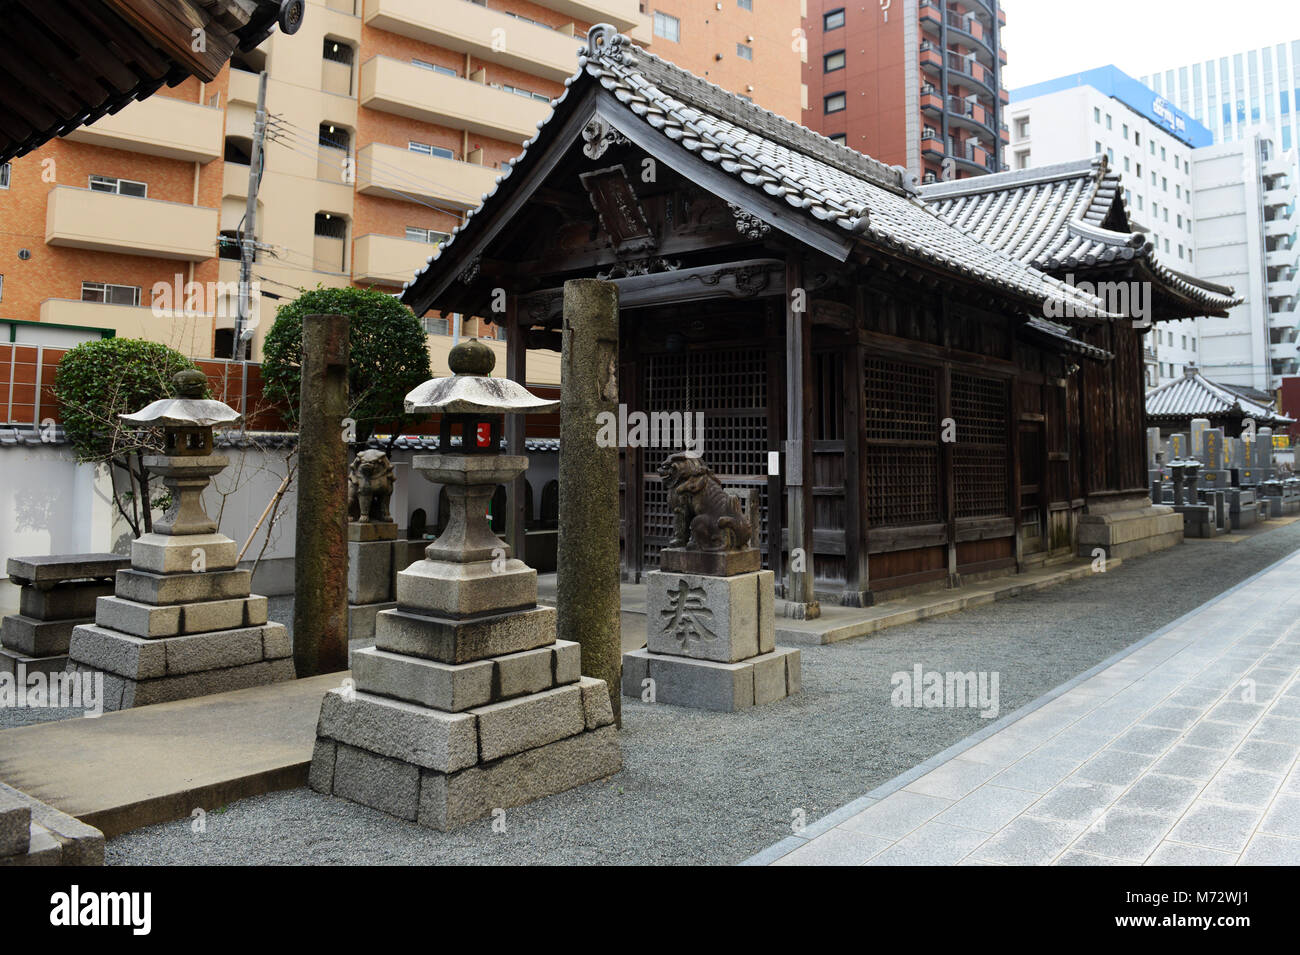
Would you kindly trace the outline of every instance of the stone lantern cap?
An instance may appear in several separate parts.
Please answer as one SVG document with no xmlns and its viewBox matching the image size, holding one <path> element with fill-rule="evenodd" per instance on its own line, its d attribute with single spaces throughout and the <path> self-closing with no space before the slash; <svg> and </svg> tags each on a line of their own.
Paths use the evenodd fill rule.
<svg viewBox="0 0 1300 955">
<path fill-rule="evenodd" d="M 560 403 L 535 396 L 521 385 L 509 379 L 489 377 L 495 365 L 495 356 L 488 346 L 477 339 L 471 339 L 454 347 L 449 354 L 449 366 L 454 374 L 449 377 L 431 379 L 411 391 L 405 398 L 405 410 L 411 414 L 496 415 L 525 412 L 542 413 L 555 412 Z"/>
<path fill-rule="evenodd" d="M 201 371 L 191 369 L 177 373 L 172 379 L 177 391 L 176 397 L 157 400 L 136 413 L 119 415 L 122 421 L 133 425 L 181 428 L 209 427 L 224 424 L 234 424 L 242 420 L 242 415 L 221 401 L 201 398 L 206 384 L 206 378 Z"/>
</svg>

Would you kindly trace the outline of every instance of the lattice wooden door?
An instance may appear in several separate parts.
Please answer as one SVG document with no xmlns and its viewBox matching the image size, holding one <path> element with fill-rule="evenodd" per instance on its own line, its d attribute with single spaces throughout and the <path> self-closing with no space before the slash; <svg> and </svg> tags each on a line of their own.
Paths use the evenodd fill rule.
<svg viewBox="0 0 1300 955">
<path fill-rule="evenodd" d="M 767 366 L 765 352 L 759 346 L 718 351 L 691 351 L 647 357 L 644 382 L 645 412 L 704 413 L 703 459 L 727 488 L 760 489 L 761 515 L 758 542 L 766 564 L 768 537 L 767 453 L 770 447 L 767 423 Z M 667 494 L 658 477 L 657 467 L 675 448 L 652 448 L 643 454 L 642 497 L 644 520 L 642 564 L 647 571 L 658 567 L 658 554 L 671 538 L 674 523 L 667 504 Z"/>
</svg>

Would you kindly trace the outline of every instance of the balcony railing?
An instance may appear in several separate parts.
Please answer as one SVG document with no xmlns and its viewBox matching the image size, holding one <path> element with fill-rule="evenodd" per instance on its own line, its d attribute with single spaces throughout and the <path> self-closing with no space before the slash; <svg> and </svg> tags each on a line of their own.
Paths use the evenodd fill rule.
<svg viewBox="0 0 1300 955">
<path fill-rule="evenodd" d="M 144 100 L 132 102 L 117 113 L 104 116 L 91 125 L 78 128 L 64 137 L 69 140 L 133 152 L 205 164 L 223 155 L 223 112 L 219 109 L 165 95 L 154 95 Z"/>
<path fill-rule="evenodd" d="M 522 96 L 459 77 L 449 76 L 385 56 L 374 56 L 361 67 L 360 103 L 364 107 L 517 143 L 521 143 L 535 134 L 538 124 L 550 115 L 550 103 Z"/>
<path fill-rule="evenodd" d="M 461 209 L 475 208 L 480 204 L 482 195 L 491 191 L 500 172 L 493 168 L 472 163 L 418 153 L 399 147 L 374 142 L 358 151 L 356 171 L 356 188 L 359 193 L 397 198 L 431 199 Z"/>
<path fill-rule="evenodd" d="M 436 249 L 437 244 L 378 234 L 367 234 L 356 239 L 353 272 L 354 281 L 392 287 L 399 287 L 413 278 L 416 272 L 423 268 Z"/>
<path fill-rule="evenodd" d="M 48 192 L 45 241 L 49 245 L 195 262 L 215 257 L 219 222 L 218 210 L 188 204 L 122 195 L 66 186 L 57 186 Z"/>
<path fill-rule="evenodd" d="M 368 26 L 455 51 L 555 81 L 562 81 L 575 71 L 582 41 L 574 36 L 572 23 L 567 33 L 464 0 L 370 0 L 366 6 L 365 22 Z"/>
</svg>

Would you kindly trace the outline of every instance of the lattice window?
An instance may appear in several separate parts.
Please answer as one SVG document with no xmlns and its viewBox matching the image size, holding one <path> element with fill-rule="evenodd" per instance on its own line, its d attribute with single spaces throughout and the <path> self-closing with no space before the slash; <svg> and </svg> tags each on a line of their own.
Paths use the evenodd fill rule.
<svg viewBox="0 0 1300 955">
<path fill-rule="evenodd" d="M 865 363 L 866 397 L 864 428 L 867 440 L 938 440 L 938 409 L 937 370 L 879 358 L 868 358 Z"/>
<path fill-rule="evenodd" d="M 957 518 L 1004 516 L 1010 513 L 1008 490 L 1010 479 L 1009 456 L 1007 446 L 1008 398 L 1007 385 L 1001 381 L 954 372 L 951 377 L 951 414 L 956 424 L 957 443 L 954 448 L 955 493 L 955 514 Z"/>
<path fill-rule="evenodd" d="M 767 554 L 767 454 L 770 447 L 767 424 L 767 361 L 762 348 L 742 348 L 728 351 L 684 352 L 647 358 L 645 412 L 701 412 L 704 416 L 703 459 L 726 487 L 747 489 L 756 486 L 761 489 L 759 547 Z M 646 471 L 643 476 L 643 566 L 649 570 L 658 566 L 658 554 L 672 536 L 673 522 L 665 492 L 654 469 L 673 449 L 649 449 L 644 456 Z"/>
<path fill-rule="evenodd" d="M 878 446 L 868 448 L 868 519 L 872 526 L 936 523 L 941 519 L 938 477 L 938 448 Z"/>
<path fill-rule="evenodd" d="M 939 423 L 938 370 L 873 356 L 865 361 L 865 402 L 864 431 L 867 447 L 868 493 L 868 520 L 873 527 L 937 522 L 942 519 L 939 480 Z"/>
</svg>

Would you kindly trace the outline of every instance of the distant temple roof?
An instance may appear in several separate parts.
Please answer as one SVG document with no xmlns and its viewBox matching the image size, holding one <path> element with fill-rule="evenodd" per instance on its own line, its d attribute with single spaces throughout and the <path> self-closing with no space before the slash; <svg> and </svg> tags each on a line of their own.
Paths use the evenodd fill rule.
<svg viewBox="0 0 1300 955">
<path fill-rule="evenodd" d="M 1065 163 L 921 186 L 922 196 L 950 221 L 992 247 L 1057 277 L 1072 270 L 1103 269 L 1112 264 L 1137 266 L 1174 301 L 1161 317 L 1179 318 L 1197 315 L 1225 316 L 1227 309 L 1243 301 L 1232 289 L 1183 274 L 1160 263 L 1153 244 L 1142 232 L 1132 231 L 1119 174 L 1111 170 L 1105 156 Z"/>
<path fill-rule="evenodd" d="M 760 107 L 642 50 L 606 24 L 589 31 L 588 44 L 548 119 L 540 123 L 538 134 L 524 143 L 524 151 L 504 168 L 495 186 L 404 288 L 403 299 L 419 315 L 432 308 L 455 278 L 474 274 L 474 258 L 494 234 L 494 217 L 510 217 L 528 197 L 530 175 L 547 172 L 542 160 L 559 138 L 588 91 L 599 93 L 600 117 L 639 146 L 657 152 L 669 165 L 680 149 L 712 165 L 721 175 L 699 184 L 770 226 L 801 239 L 813 225 L 829 238 L 823 249 L 844 261 L 857 243 L 987 285 L 1026 302 L 1028 312 L 1041 313 L 1046 302 L 1064 304 L 1080 317 L 1120 317 L 1106 311 L 1096 297 L 1068 285 L 954 227 L 921 199 L 913 178 L 900 167 L 890 167 Z M 784 202 L 779 213 L 770 206 L 768 197 Z"/>
<path fill-rule="evenodd" d="M 1270 401 L 1264 402 L 1253 400 L 1239 392 L 1256 390 L 1223 385 L 1207 379 L 1194 366 L 1187 366 L 1182 377 L 1148 391 L 1146 397 L 1146 410 L 1148 418 L 1157 421 L 1179 421 L 1197 418 L 1236 420 L 1249 417 L 1261 425 L 1282 425 L 1294 423 L 1293 419 L 1275 410 Z"/>
</svg>

